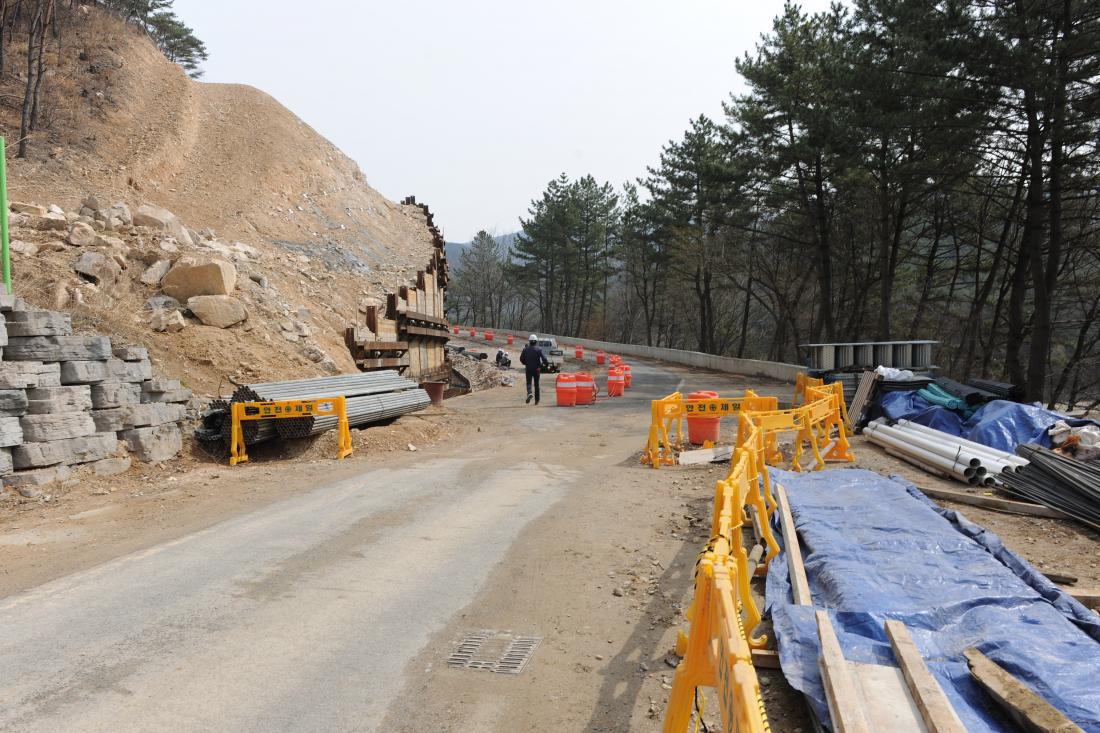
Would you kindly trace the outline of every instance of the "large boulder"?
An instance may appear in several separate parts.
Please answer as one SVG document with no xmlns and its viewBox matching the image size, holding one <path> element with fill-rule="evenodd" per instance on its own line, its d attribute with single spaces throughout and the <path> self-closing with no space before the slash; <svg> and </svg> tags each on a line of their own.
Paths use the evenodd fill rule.
<svg viewBox="0 0 1100 733">
<path fill-rule="evenodd" d="M 29 214 L 37 216 L 44 216 L 47 212 L 47 208 L 38 204 L 18 202 L 19 201 L 11 201 L 8 206 L 12 212 L 19 213 Z"/>
<path fill-rule="evenodd" d="M 211 295 L 228 295 L 233 292 L 237 278 L 236 268 L 230 263 L 219 259 L 203 259 L 184 257 L 177 261 L 161 281 L 162 290 L 166 294 L 182 302 L 194 296 Z"/>
<path fill-rule="evenodd" d="M 60 231 L 67 230 L 69 226 L 68 220 L 63 213 L 56 213 L 48 210 L 46 213 L 40 216 L 34 216 L 31 220 L 31 226 L 36 229 L 41 230 L 56 230 Z"/>
<path fill-rule="evenodd" d="M 125 443 L 127 447 L 139 460 L 147 462 L 156 462 L 168 460 L 176 456 L 182 448 L 182 435 L 179 426 L 173 423 L 169 423 L 151 427 L 146 427 L 124 430 L 119 433 L 118 437 Z"/>
<path fill-rule="evenodd" d="M 221 328 L 226 328 L 246 320 L 248 316 L 247 310 L 241 301 L 228 295 L 202 295 L 189 298 L 187 302 L 188 310 L 205 325 Z"/>
<path fill-rule="evenodd" d="M 149 204 L 144 204 L 133 213 L 132 222 L 134 226 L 143 226 L 162 231 L 170 235 L 184 245 L 193 246 L 193 242 L 187 230 L 173 213 L 163 208 Z"/>
<path fill-rule="evenodd" d="M 76 246 L 90 246 L 96 242 L 97 235 L 93 227 L 86 223 L 77 220 L 71 227 L 66 241 L 71 245 Z"/>
<path fill-rule="evenodd" d="M 122 270 L 118 263 L 112 258 L 107 257 L 98 252 L 84 252 L 74 265 L 74 271 L 103 288 L 109 287 L 116 282 Z"/>
</svg>

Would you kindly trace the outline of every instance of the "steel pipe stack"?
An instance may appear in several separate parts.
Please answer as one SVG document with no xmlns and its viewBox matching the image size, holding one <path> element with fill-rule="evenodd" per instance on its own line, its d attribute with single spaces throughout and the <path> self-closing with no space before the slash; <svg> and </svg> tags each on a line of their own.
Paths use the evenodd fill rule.
<svg viewBox="0 0 1100 733">
<path fill-rule="evenodd" d="M 1093 464 L 1079 461 L 1033 444 L 1018 445 L 1017 452 L 1029 461 L 1026 465 L 1001 475 L 1004 490 L 1019 497 L 1057 509 L 1095 528 L 1100 529 L 1100 468 Z"/>
<path fill-rule="evenodd" d="M 386 420 L 426 408 L 431 402 L 427 394 L 422 388 L 393 393 L 349 398 L 345 403 L 350 427 Z M 316 435 L 336 427 L 339 419 L 335 416 L 323 416 L 314 418 L 305 418 L 311 421 L 305 436 Z M 298 420 L 280 420 L 276 428 L 281 428 L 281 423 L 296 423 Z"/>
<path fill-rule="evenodd" d="M 426 407 L 431 403 L 427 393 L 413 381 L 402 377 L 396 371 L 380 371 L 359 374 L 243 385 L 238 387 L 229 400 L 215 400 L 210 403 L 195 434 L 204 450 L 212 456 L 227 456 L 232 425 L 230 403 L 318 399 L 342 396 L 346 398 L 346 407 L 349 423 L 353 427 L 394 418 Z M 246 444 L 251 445 L 277 437 L 296 438 L 320 434 L 339 425 L 337 416 L 323 416 L 242 422 L 242 432 Z"/>
<path fill-rule="evenodd" d="M 866 425 L 863 432 L 868 439 L 884 448 L 889 453 L 934 474 L 952 478 L 974 485 L 992 485 L 999 482 L 1003 472 L 1012 472 L 1027 464 L 1027 459 L 902 419 L 892 426 L 882 417 Z"/>
<path fill-rule="evenodd" d="M 232 402 L 316 399 L 339 396 L 352 397 L 395 392 L 418 388 L 416 383 L 399 375 L 396 371 L 379 371 L 358 374 L 264 383 L 239 386 L 233 393 Z M 314 417 L 253 422 L 262 431 L 270 431 L 269 437 L 298 438 L 313 434 Z M 246 433 L 246 443 L 251 441 Z"/>
</svg>

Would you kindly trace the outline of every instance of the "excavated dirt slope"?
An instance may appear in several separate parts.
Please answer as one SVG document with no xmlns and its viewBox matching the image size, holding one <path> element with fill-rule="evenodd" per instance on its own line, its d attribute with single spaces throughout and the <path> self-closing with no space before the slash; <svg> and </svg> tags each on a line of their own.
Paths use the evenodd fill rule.
<svg viewBox="0 0 1100 733">
<path fill-rule="evenodd" d="M 135 210 L 144 202 L 170 209 L 191 230 L 202 233 L 191 247 L 163 248 L 159 237 L 138 229 L 103 233 L 123 239 L 126 269 L 116 286 L 99 289 L 76 276 L 71 266 L 84 250 L 64 243 L 67 232 L 33 230 L 31 222 L 13 230 L 13 237 L 30 242 L 39 251 L 18 256 L 14 266 L 16 292 L 36 304 L 72 309 L 77 322 L 147 344 L 166 372 L 183 378 L 200 393 L 224 391 L 229 381 L 316 375 L 334 367 L 317 359 L 316 347 L 342 372 L 355 369 L 342 343 L 343 326 L 356 321 L 359 307 L 412 280 L 432 255 L 432 240 L 420 208 L 392 203 L 370 187 L 354 162 L 267 94 L 248 86 L 196 83 L 161 55 L 142 33 L 92 8 L 67 27 L 61 66 L 47 79 L 44 127 L 32 137 L 28 160 L 9 159 L 10 199 L 57 206 L 74 215 L 89 194 L 107 206 L 119 200 Z M 231 257 L 241 274 L 236 294 L 249 310 L 248 322 L 225 330 L 190 321 L 179 333 L 153 333 L 142 305 L 160 290 L 138 279 L 151 259 L 191 255 Z M 18 109 L 0 106 L 0 124 L 9 141 L 18 136 Z M 15 92 L 23 82 L 10 74 L 0 84 L 0 93 Z M 264 288 L 247 277 L 264 278 Z"/>
</svg>

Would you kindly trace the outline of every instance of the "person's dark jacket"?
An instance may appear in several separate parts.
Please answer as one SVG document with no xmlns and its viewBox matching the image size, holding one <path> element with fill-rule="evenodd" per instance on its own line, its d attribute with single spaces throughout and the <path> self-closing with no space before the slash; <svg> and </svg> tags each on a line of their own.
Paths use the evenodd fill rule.
<svg viewBox="0 0 1100 733">
<path fill-rule="evenodd" d="M 522 349 L 519 359 L 528 373 L 537 373 L 541 367 L 549 368 L 549 363 L 538 344 L 530 343 Z"/>
</svg>

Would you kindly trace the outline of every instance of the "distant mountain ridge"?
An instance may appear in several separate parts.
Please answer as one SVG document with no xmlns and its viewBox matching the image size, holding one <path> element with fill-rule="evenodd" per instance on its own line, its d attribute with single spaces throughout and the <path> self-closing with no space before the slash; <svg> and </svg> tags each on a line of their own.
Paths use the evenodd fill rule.
<svg viewBox="0 0 1100 733">
<path fill-rule="evenodd" d="M 461 266 L 461 256 L 465 248 L 469 246 L 470 242 L 446 242 L 445 245 L 446 256 L 450 267 L 452 271 L 457 271 Z M 494 236 L 495 241 L 511 248 L 520 232 L 513 232 Z"/>
</svg>

